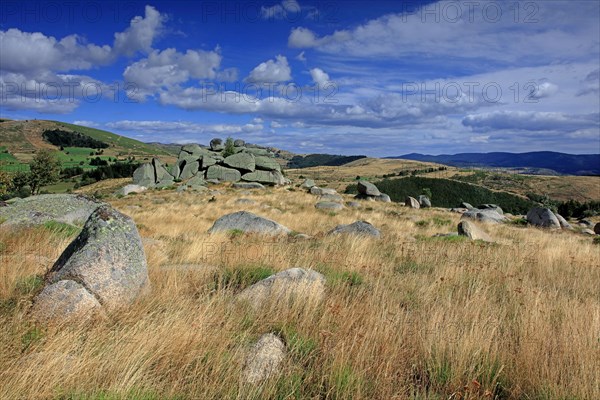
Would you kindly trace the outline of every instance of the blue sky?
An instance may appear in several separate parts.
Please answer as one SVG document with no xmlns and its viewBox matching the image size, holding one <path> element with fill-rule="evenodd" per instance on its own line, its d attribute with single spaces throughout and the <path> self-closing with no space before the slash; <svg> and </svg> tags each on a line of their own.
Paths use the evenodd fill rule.
<svg viewBox="0 0 600 400">
<path fill-rule="evenodd" d="M 389 156 L 415 152 L 430 154 L 501 151 L 521 152 L 547 150 L 575 153 L 600 153 L 600 1 L 371 1 L 289 0 L 267 1 L 92 1 L 42 2 L 7 0 L 0 3 L 0 117 L 23 119 L 55 119 L 105 129 L 144 141 L 207 143 L 212 138 L 229 136 L 302 153 L 366 154 L 372 156 Z"/>
</svg>

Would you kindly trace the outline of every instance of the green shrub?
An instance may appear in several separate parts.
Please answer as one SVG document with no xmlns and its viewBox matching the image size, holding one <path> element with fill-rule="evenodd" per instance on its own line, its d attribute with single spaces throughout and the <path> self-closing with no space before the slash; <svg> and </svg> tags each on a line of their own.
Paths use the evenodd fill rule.
<svg viewBox="0 0 600 400">
<path fill-rule="evenodd" d="M 58 236 L 65 238 L 69 238 L 79 233 L 80 229 L 72 225 L 60 222 L 54 221 L 48 221 L 43 224 L 43 228 L 47 229 Z"/>
</svg>

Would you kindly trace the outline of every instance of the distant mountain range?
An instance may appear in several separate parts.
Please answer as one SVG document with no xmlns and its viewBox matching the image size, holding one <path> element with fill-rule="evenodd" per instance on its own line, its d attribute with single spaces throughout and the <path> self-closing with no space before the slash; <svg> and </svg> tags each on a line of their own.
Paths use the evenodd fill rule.
<svg viewBox="0 0 600 400">
<path fill-rule="evenodd" d="M 433 162 L 458 167 L 479 167 L 502 168 L 521 168 L 547 170 L 555 171 L 560 174 L 577 175 L 600 175 L 600 154 L 595 154 L 577 155 L 546 151 L 539 152 L 515 153 L 502 152 L 482 153 L 463 153 L 451 155 L 426 155 L 415 153 L 385 158 L 398 159 L 405 159 L 426 162 Z"/>
</svg>

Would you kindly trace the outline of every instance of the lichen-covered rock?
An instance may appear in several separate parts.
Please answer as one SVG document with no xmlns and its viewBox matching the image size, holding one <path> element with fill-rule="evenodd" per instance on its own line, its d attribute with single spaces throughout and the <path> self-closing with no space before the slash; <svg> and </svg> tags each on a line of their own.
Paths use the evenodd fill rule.
<svg viewBox="0 0 600 400">
<path fill-rule="evenodd" d="M 325 290 L 325 277 L 321 274 L 315 271 L 298 268 L 291 268 L 280 272 L 258 282 L 242 291 L 238 296 L 239 300 L 246 301 L 250 303 L 253 308 L 258 309 L 268 301 L 283 304 L 288 304 L 287 300 L 298 300 L 304 303 L 316 302 L 322 300 Z"/>
<path fill-rule="evenodd" d="M 195 190 L 202 190 L 206 189 L 207 183 L 202 177 L 199 173 L 198 175 L 194 176 L 187 181 L 186 184 L 190 189 Z"/>
<path fill-rule="evenodd" d="M 415 198 L 408 196 L 405 200 L 405 204 L 406 206 L 414 209 L 418 209 L 420 208 L 420 204 L 419 203 Z"/>
<path fill-rule="evenodd" d="M 213 165 L 208 168 L 206 174 L 206 179 L 217 179 L 220 181 L 233 182 L 238 182 L 241 178 L 241 174 L 237 169 L 228 168 L 218 165 Z"/>
<path fill-rule="evenodd" d="M 488 242 L 492 242 L 491 238 L 488 234 L 478 227 L 472 222 L 468 220 L 463 220 L 459 222 L 457 229 L 459 235 L 467 237 L 472 240 L 480 240 Z"/>
<path fill-rule="evenodd" d="M 313 179 L 308 179 L 308 178 L 304 180 L 304 181 L 300 186 L 301 188 L 306 189 L 310 189 L 316 185 Z"/>
<path fill-rule="evenodd" d="M 238 183 L 233 183 L 232 187 L 238 189 L 246 189 L 250 190 L 255 189 L 259 190 L 263 190 L 267 189 L 261 184 L 257 182 L 236 182 Z"/>
<path fill-rule="evenodd" d="M 157 158 L 153 158 L 152 161 L 152 165 L 154 166 L 154 170 L 156 179 L 156 183 L 169 181 L 173 181 L 174 179 L 173 177 L 167 170 L 163 165 L 161 161 Z"/>
<path fill-rule="evenodd" d="M 429 208 L 432 206 L 431 203 L 430 199 L 427 196 L 423 195 L 419 195 L 418 198 L 419 203 L 421 208 Z"/>
<path fill-rule="evenodd" d="M 228 156 L 224 159 L 223 163 L 227 166 L 240 170 L 242 172 L 253 172 L 256 168 L 255 163 L 255 159 L 254 155 L 247 153 L 239 153 Z"/>
<path fill-rule="evenodd" d="M 279 163 L 274 159 L 270 157 L 262 156 L 257 156 L 256 155 L 255 160 L 256 169 L 271 171 L 281 171 L 281 167 Z"/>
<path fill-rule="evenodd" d="M 184 160 L 183 165 L 184 165 L 179 176 L 180 179 L 184 180 L 188 179 L 192 177 L 198 173 L 200 167 L 200 163 L 197 161 L 191 161 L 185 162 Z"/>
<path fill-rule="evenodd" d="M 361 180 L 359 180 L 357 184 L 358 192 L 361 194 L 371 196 L 380 196 L 381 194 L 378 188 L 373 184 L 367 181 Z"/>
<path fill-rule="evenodd" d="M 82 226 L 92 213 L 99 207 L 104 204 L 96 200 L 81 195 L 69 194 L 49 194 L 28 197 L 8 204 L 9 205 L 0 208 L 0 219 L 4 220 L 3 225 L 19 225 L 30 226 L 43 224 L 49 221 L 55 221 L 75 225 Z"/>
<path fill-rule="evenodd" d="M 353 223 L 345 225 L 338 225 L 332 230 L 328 233 L 329 235 L 346 234 L 361 236 L 367 236 L 379 238 L 381 235 L 380 231 L 367 221 L 357 221 Z"/>
<path fill-rule="evenodd" d="M 261 336 L 257 342 L 251 348 L 246 357 L 242 375 L 243 381 L 250 384 L 257 384 L 264 381 L 273 376 L 279 371 L 280 365 L 285 358 L 286 352 L 286 347 L 282 340 L 274 334 L 269 333 Z"/>
<path fill-rule="evenodd" d="M 252 172 L 242 175 L 242 179 L 246 181 L 257 182 L 270 185 L 283 185 L 285 182 L 283 175 L 278 171 L 270 171 L 256 170 Z"/>
<path fill-rule="evenodd" d="M 74 318 L 80 319 L 90 315 L 101 307 L 100 302 L 83 286 L 72 280 L 60 280 L 45 287 L 36 297 L 33 305 L 30 311 L 32 318 L 40 322 L 60 322 Z"/>
<path fill-rule="evenodd" d="M 91 214 L 82 231 L 77 237 L 64 251 L 51 269 L 48 279 L 51 284 L 63 280 L 74 280 L 95 296 L 104 307 L 113 308 L 132 303 L 149 285 L 147 266 L 143 245 L 135 224 L 131 219 L 108 206 L 102 206 Z"/>
<path fill-rule="evenodd" d="M 534 207 L 527 214 L 527 220 L 529 224 L 539 227 L 547 228 L 552 229 L 560 229 L 561 227 L 560 222 L 554 213 L 548 208 Z"/>
<path fill-rule="evenodd" d="M 338 211 L 343 209 L 344 207 L 341 203 L 337 202 L 327 201 L 321 201 L 315 204 L 315 208 L 322 210 L 334 211 Z"/>
<path fill-rule="evenodd" d="M 291 230 L 284 226 L 272 220 L 244 211 L 241 211 L 223 216 L 216 220 L 212 227 L 208 231 L 209 233 L 224 232 L 235 230 L 239 230 L 245 232 L 276 236 L 277 235 L 289 234 Z"/>
<path fill-rule="evenodd" d="M 154 171 L 153 165 L 149 163 L 145 163 L 147 164 L 143 164 L 136 169 L 133 174 L 133 183 L 140 186 L 153 187 L 156 182 L 156 179 Z"/>
<path fill-rule="evenodd" d="M 247 147 L 245 151 L 246 152 L 252 154 L 256 156 L 270 156 L 271 154 L 268 150 L 260 148 L 248 147 Z"/>
<path fill-rule="evenodd" d="M 500 214 L 494 209 L 481 209 L 474 208 L 466 210 L 462 214 L 461 219 L 471 219 L 486 223 L 498 223 L 506 221 L 507 219 L 504 215 Z"/>
</svg>

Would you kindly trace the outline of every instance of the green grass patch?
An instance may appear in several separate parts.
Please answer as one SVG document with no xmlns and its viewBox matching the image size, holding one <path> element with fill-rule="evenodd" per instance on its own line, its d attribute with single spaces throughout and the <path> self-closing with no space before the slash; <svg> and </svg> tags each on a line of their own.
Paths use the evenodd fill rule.
<svg viewBox="0 0 600 400">
<path fill-rule="evenodd" d="M 21 342 L 23 351 L 40 342 L 44 338 L 44 333 L 41 329 L 37 327 L 33 327 L 23 334 L 21 338 Z"/>
<path fill-rule="evenodd" d="M 215 288 L 223 288 L 235 290 L 242 290 L 249 286 L 262 280 L 274 274 L 275 272 L 271 267 L 262 265 L 244 265 L 236 267 L 227 268 L 214 276 Z"/>
<path fill-rule="evenodd" d="M 36 292 L 42 288 L 44 284 L 44 280 L 42 276 L 35 275 L 31 275 L 18 279 L 15 286 L 16 292 L 22 295 L 26 296 L 32 294 Z"/>
<path fill-rule="evenodd" d="M 334 268 L 327 264 L 319 263 L 315 268 L 316 271 L 319 272 L 325 276 L 327 284 L 334 286 L 343 285 L 353 287 L 362 285 L 364 283 L 364 279 L 360 273 L 355 271 L 340 271 Z"/>
<path fill-rule="evenodd" d="M 52 233 L 65 239 L 74 236 L 80 232 L 80 229 L 72 225 L 60 222 L 54 221 L 48 221 L 43 224 L 44 228 L 52 232 Z"/>
<path fill-rule="evenodd" d="M 416 235 L 415 237 L 417 241 L 424 242 L 443 242 L 458 243 L 462 243 L 470 240 L 465 236 L 460 235 L 442 236 L 436 236 L 432 237 L 421 235 Z"/>
</svg>

